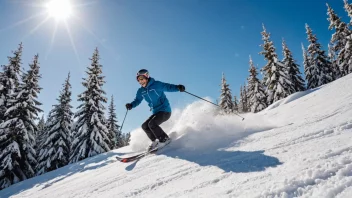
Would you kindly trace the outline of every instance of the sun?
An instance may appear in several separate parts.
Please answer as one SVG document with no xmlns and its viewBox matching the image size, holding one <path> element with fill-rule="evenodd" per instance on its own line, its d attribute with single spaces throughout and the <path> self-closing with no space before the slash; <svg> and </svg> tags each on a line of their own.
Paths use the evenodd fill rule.
<svg viewBox="0 0 352 198">
<path fill-rule="evenodd" d="M 59 21 L 66 20 L 72 15 L 72 6 L 70 0 L 51 0 L 46 6 L 48 14 L 52 17 Z"/>
</svg>

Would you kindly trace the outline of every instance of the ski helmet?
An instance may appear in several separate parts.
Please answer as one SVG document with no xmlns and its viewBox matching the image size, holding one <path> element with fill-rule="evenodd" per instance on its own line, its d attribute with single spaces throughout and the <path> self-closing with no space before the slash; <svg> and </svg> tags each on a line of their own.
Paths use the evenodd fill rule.
<svg viewBox="0 0 352 198">
<path fill-rule="evenodd" d="M 138 71 L 136 77 L 138 81 L 138 77 L 140 76 L 143 76 L 147 78 L 148 80 L 150 76 L 149 75 L 149 74 L 148 70 L 144 69 L 142 69 Z"/>
</svg>

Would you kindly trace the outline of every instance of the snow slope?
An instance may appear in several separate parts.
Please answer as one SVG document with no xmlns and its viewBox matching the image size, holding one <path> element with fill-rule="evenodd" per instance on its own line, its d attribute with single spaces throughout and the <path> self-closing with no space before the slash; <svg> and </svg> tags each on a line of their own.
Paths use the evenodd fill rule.
<svg viewBox="0 0 352 198">
<path fill-rule="evenodd" d="M 175 110 L 171 120 L 162 126 L 175 138 L 172 144 L 158 155 L 151 155 L 134 163 L 124 164 L 116 161 L 113 155 L 125 155 L 142 150 L 148 145 L 148 139 L 140 129 L 133 130 L 131 146 L 99 155 L 22 182 L 0 191 L 0 197 L 164 197 L 319 197 L 341 197 L 348 198 L 352 196 L 352 92 L 350 87 L 352 84 L 352 74 L 334 82 L 314 90 L 294 94 L 287 98 L 272 105 L 264 111 L 257 114 L 246 114 L 244 122 L 236 116 L 226 116 L 216 115 L 214 107 L 201 101 L 190 104 L 185 110 Z"/>
</svg>

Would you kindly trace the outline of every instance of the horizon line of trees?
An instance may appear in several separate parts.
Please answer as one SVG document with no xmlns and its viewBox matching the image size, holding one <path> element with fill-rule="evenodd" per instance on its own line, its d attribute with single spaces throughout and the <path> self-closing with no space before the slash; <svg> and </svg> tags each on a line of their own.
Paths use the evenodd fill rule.
<svg viewBox="0 0 352 198">
<path fill-rule="evenodd" d="M 251 56 L 249 58 L 249 76 L 246 83 L 240 87 L 240 96 L 238 101 L 237 96 L 232 96 L 230 88 L 226 81 L 224 73 L 222 75 L 221 92 L 219 104 L 224 114 L 253 112 L 252 113 L 259 112 L 275 102 L 297 92 L 309 89 L 313 89 L 333 81 L 349 74 L 352 72 L 352 4 L 349 4 L 347 0 L 344 0 L 344 8 L 350 18 L 350 23 L 345 23 L 327 3 L 327 12 L 329 24 L 328 30 L 335 30 L 331 37 L 328 47 L 328 52 L 324 51 L 316 36 L 308 24 L 305 24 L 307 39 L 309 44 L 306 48 L 302 45 L 305 80 L 302 77 L 299 67 L 284 39 L 282 39 L 282 49 L 283 59 L 279 60 L 273 43 L 270 39 L 270 35 L 263 24 L 263 31 L 261 32 L 263 43 L 261 46 L 263 49 L 259 54 L 263 55 L 267 63 L 260 70 L 263 76 L 262 80 L 257 79 L 258 74 L 257 69 L 254 65 Z"/>
<path fill-rule="evenodd" d="M 41 76 L 40 72 L 39 55 L 35 55 L 27 71 L 23 71 L 21 59 L 23 46 L 20 42 L 18 49 L 14 51 L 12 56 L 8 56 L 8 65 L 1 65 L 0 78 L 0 190 L 20 181 L 48 172 L 95 155 L 128 145 L 130 140 L 130 133 L 123 134 L 119 129 L 113 95 L 111 98 L 106 117 L 104 112 L 105 108 L 104 103 L 107 103 L 106 93 L 102 88 L 105 83 L 102 73 L 102 66 L 99 62 L 99 50 L 95 48 L 90 64 L 87 68 L 87 77 L 83 79 L 82 85 L 86 88 L 84 92 L 78 95 L 78 99 L 81 103 L 74 114 L 70 104 L 72 100 L 70 78 L 70 72 L 65 80 L 57 98 L 57 103 L 53 105 L 45 120 L 43 115 L 39 120 L 39 114 L 44 111 L 39 107 L 43 104 L 37 100 L 42 89 L 39 84 Z"/>
</svg>

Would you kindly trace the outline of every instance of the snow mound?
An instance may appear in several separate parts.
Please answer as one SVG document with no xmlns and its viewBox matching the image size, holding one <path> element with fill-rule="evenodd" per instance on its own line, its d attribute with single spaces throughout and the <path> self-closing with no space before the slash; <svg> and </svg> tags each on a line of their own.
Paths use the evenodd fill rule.
<svg viewBox="0 0 352 198">
<path fill-rule="evenodd" d="M 285 104 L 287 104 L 298 99 L 315 91 L 320 89 L 321 87 L 317 88 L 304 91 L 297 92 L 293 94 L 292 94 L 285 98 L 275 102 L 267 107 L 265 110 L 266 111 L 271 110 Z"/>
</svg>

